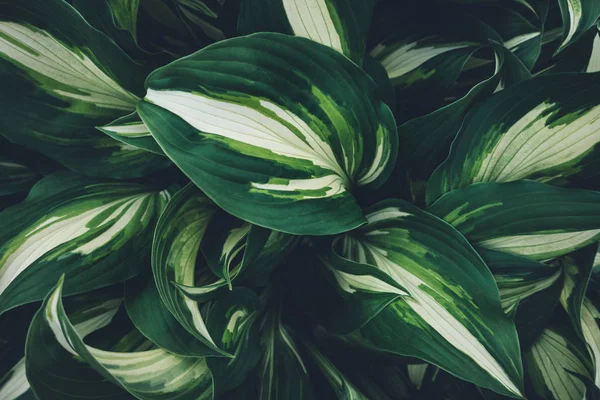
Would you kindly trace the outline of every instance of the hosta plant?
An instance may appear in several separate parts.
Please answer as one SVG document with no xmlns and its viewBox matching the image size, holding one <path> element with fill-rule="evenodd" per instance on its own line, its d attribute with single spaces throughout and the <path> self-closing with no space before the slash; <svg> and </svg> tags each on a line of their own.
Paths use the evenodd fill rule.
<svg viewBox="0 0 600 400">
<path fill-rule="evenodd" d="M 600 398 L 600 261 L 600 45 L 600 1 L 594 0 L 0 0 L 0 400 L 140 399 L 144 400 L 473 399 L 583 400 Z"/>
</svg>

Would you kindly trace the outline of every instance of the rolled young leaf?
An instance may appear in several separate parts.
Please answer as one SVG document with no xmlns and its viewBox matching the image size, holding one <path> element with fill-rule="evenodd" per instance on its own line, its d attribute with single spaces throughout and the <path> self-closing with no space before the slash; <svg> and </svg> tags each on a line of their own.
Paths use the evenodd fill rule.
<svg viewBox="0 0 600 400">
<path fill-rule="evenodd" d="M 122 301 L 120 288 L 114 286 L 98 290 L 78 296 L 70 297 L 67 301 L 67 308 L 69 316 L 73 322 L 75 330 L 84 338 L 108 325 L 118 311 Z M 37 399 L 33 393 L 26 376 L 26 360 L 22 356 L 14 365 L 0 380 L 0 398 L 4 400 L 32 400 Z M 20 330 L 13 316 L 10 321 L 12 329 Z M 22 355 L 24 350 L 27 331 L 18 333 L 23 336 Z M 15 343 L 4 341 L 6 337 L 2 331 L 2 340 L 6 345 L 13 347 Z M 27 326 L 29 326 L 33 315 L 27 315 Z M 3 361 L 3 367 L 7 366 L 4 354 L 0 357 Z M 13 312 L 23 312 L 23 308 L 17 308 Z M 3 318 L 11 314 L 7 313 Z M 38 304 L 35 308 L 40 309 Z"/>
<path fill-rule="evenodd" d="M 26 0 L 18 2 L 3 0 L 0 4 L 0 72 L 4 87 L 0 95 L 0 122 L 3 127 L 2 134 L 12 141 L 36 150 L 72 169 L 91 175 L 121 178 L 138 177 L 169 165 L 169 161 L 116 141 L 97 131 L 94 126 L 103 125 L 135 110 L 145 72 L 124 53 L 108 38 L 91 27 L 72 7 L 62 0 Z"/>
<path fill-rule="evenodd" d="M 507 182 L 523 179 L 533 179 L 557 185 L 564 185 L 575 180 L 600 174 L 599 164 L 600 146 L 600 107 L 597 94 L 600 87 L 600 73 L 588 74 L 568 74 L 541 76 L 500 92 L 471 110 L 464 121 L 463 127 L 454 142 L 448 159 L 438 168 L 428 182 L 427 201 L 429 205 L 446 192 L 478 182 Z"/>
<path fill-rule="evenodd" d="M 332 48 L 361 65 L 365 50 L 366 38 L 370 24 L 375 0 L 250 0 L 243 1 L 238 24 L 238 31 L 242 34 L 247 34 L 259 32 L 278 32 L 307 38 Z"/>
<path fill-rule="evenodd" d="M 558 53 L 581 37 L 591 26 L 595 24 L 600 16 L 600 3 L 593 0 L 558 0 L 561 12 L 563 23 L 563 35 L 562 42 L 557 52 Z"/>
<path fill-rule="evenodd" d="M 61 298 L 62 294 L 63 277 L 56 287 L 52 290 L 32 323 L 28 339 L 28 373 L 30 379 L 40 373 L 41 361 L 35 359 L 35 351 L 46 352 L 38 355 L 45 358 L 52 354 L 58 354 L 65 359 L 65 353 L 71 355 L 70 360 L 78 359 L 88 364 L 107 381 L 130 393 L 136 398 L 144 400 L 171 399 L 176 398 L 190 400 L 211 399 L 213 395 L 211 374 L 207 367 L 205 358 L 183 357 L 173 355 L 161 349 L 123 352 L 102 350 L 85 344 L 66 315 Z M 73 368 L 72 362 L 70 365 L 56 365 L 53 367 Z M 46 346 L 39 350 L 35 347 L 42 343 Z M 120 394 L 117 398 L 128 398 Z"/>
<path fill-rule="evenodd" d="M 375 267 L 405 289 L 406 293 L 379 312 L 361 330 L 362 340 L 375 348 L 403 355 L 415 356 L 438 366 L 463 379 L 512 397 L 522 397 L 522 375 L 519 346 L 514 325 L 502 312 L 497 288 L 487 266 L 464 238 L 448 224 L 406 202 L 399 200 L 387 200 L 379 203 L 366 211 L 369 224 L 347 235 L 349 245 L 343 244 L 341 251 L 345 258 Z M 338 281 L 343 289 L 352 293 L 359 290 L 374 293 L 387 293 L 398 290 L 391 285 L 369 284 L 375 276 L 353 276 L 356 282 L 351 285 Z"/>
<path fill-rule="evenodd" d="M 197 259 L 200 244 L 210 220 L 217 211 L 217 207 L 194 186 L 190 184 L 175 194 L 160 217 L 155 233 L 152 249 L 152 268 L 155 282 L 161 299 L 164 305 L 181 325 L 192 335 L 212 350 L 213 355 L 229 355 L 220 350 L 208 331 L 205 321 L 201 314 L 197 303 L 179 292 L 173 283 L 191 286 L 195 283 L 196 262 L 202 261 Z"/>
<path fill-rule="evenodd" d="M 600 192 L 561 188 L 534 181 L 524 180 L 506 183 L 480 183 L 450 192 L 443 196 L 426 210 L 451 224 L 476 246 L 528 257 L 534 260 L 547 260 L 566 254 L 597 241 L 600 237 Z"/>
<path fill-rule="evenodd" d="M 367 190 L 381 184 L 390 173 L 395 161 L 397 145 L 395 122 L 388 107 L 379 98 L 376 84 L 357 66 L 335 51 L 306 39 L 271 33 L 264 33 L 219 42 L 152 73 L 147 80 L 147 96 L 138 106 L 138 112 L 158 143 L 179 168 L 219 206 L 229 213 L 254 224 L 292 234 L 330 235 L 352 229 L 366 222 L 350 190 Z"/>
<path fill-rule="evenodd" d="M 564 271 L 565 280 L 560 300 L 572 323 L 573 328 L 580 338 L 584 338 L 583 306 L 589 281 L 592 273 L 593 263 L 598 247 L 597 242 L 592 244 L 558 259 L 556 262 Z"/>
<path fill-rule="evenodd" d="M 168 192 L 142 183 L 115 181 L 99 181 L 72 173 L 55 173 L 43 179 L 35 185 L 25 201 L 0 213 L 0 224 L 3 228 L 0 234 L 0 313 L 19 305 L 43 299 L 55 280 L 65 273 L 69 279 L 65 287 L 65 294 L 80 293 L 128 279 L 138 273 L 148 260 L 155 225 L 170 196 Z"/>
<path fill-rule="evenodd" d="M 115 139 L 122 142 L 157 154 L 164 155 L 163 151 L 153 138 L 144 123 L 139 117 L 136 112 L 119 118 L 109 124 L 96 128 Z"/>
</svg>

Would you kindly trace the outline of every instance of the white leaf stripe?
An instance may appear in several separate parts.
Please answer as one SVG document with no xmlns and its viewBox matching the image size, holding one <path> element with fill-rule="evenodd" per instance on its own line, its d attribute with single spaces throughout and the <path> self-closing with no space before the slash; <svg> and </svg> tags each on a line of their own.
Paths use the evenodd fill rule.
<svg viewBox="0 0 600 400">
<path fill-rule="evenodd" d="M 558 104 L 544 102 L 532 109 L 506 130 L 494 147 L 482 161 L 480 166 L 473 178 L 473 182 L 483 182 L 488 181 L 505 182 L 522 179 L 535 173 L 579 158 L 591 151 L 594 145 L 600 141 L 600 105 L 579 114 L 575 120 L 565 120 L 561 123 L 549 123 L 559 109 Z"/>
<path fill-rule="evenodd" d="M 86 235 L 89 241 L 83 243 L 68 253 L 86 255 L 105 245 L 122 232 L 133 219 L 137 217 L 143 219 L 146 213 L 151 194 L 140 194 L 119 199 L 76 213 L 71 210 L 71 204 L 56 208 L 52 213 L 39 220 L 28 229 L 17 236 L 0 248 L 4 255 L 0 259 L 2 266 L 0 270 L 0 294 L 24 271 L 32 264 L 53 250 L 66 243 L 73 241 Z M 100 222 L 95 221 L 99 215 L 112 209 L 111 214 Z M 102 228 L 110 224 L 109 229 Z"/>
<path fill-rule="evenodd" d="M 519 35 L 505 41 L 504 44 L 507 48 L 513 50 L 517 49 L 520 45 L 528 41 L 541 35 L 541 33 L 539 32 L 530 32 L 530 33 Z"/>
<path fill-rule="evenodd" d="M 564 337 L 550 329 L 546 329 L 540 336 L 531 349 L 532 358 L 540 372 L 543 379 L 543 383 L 554 396 L 555 399 L 566 400 L 579 400 L 585 397 L 585 384 L 578 378 L 566 371 L 571 371 L 584 376 L 588 376 L 588 371 L 578 358 L 578 355 L 570 351 L 567 342 Z"/>
<path fill-rule="evenodd" d="M 508 276 L 496 276 L 496 280 L 498 285 L 502 307 L 506 311 L 518 303 L 523 299 L 532 295 L 551 286 L 562 274 L 561 270 L 557 268 L 556 272 L 552 275 L 539 280 L 531 281 L 520 277 L 512 279 Z"/>
<path fill-rule="evenodd" d="M 265 100 L 260 100 L 260 111 L 250 107 L 229 102 L 213 99 L 198 93 L 191 93 L 179 91 L 149 89 L 145 99 L 172 112 L 182 118 L 189 124 L 201 132 L 217 135 L 253 146 L 271 151 L 282 156 L 310 161 L 312 164 L 332 171 L 347 181 L 347 176 L 336 160 L 335 156 L 330 146 L 302 120 L 277 105 Z"/>
<path fill-rule="evenodd" d="M 591 73 L 596 72 L 600 72 L 600 33 L 596 33 L 593 43 L 592 50 L 588 64 L 586 68 L 586 72 Z"/>
<path fill-rule="evenodd" d="M 527 257 L 538 260 L 545 260 L 553 257 L 551 255 L 561 255 L 596 237 L 600 237 L 600 230 L 585 230 L 587 231 L 555 233 L 506 236 L 479 241 L 476 245 L 492 250 L 496 250 Z"/>
<path fill-rule="evenodd" d="M 512 393 L 521 397 L 520 390 L 512 381 L 504 369 L 481 343 L 468 329 L 440 304 L 424 289 L 433 290 L 428 284 L 402 267 L 389 260 L 384 251 L 367 244 L 366 246 L 376 262 L 376 266 L 389 275 L 397 282 L 401 282 L 408 292 L 409 296 L 403 298 L 406 302 L 420 317 L 453 346 L 468 356 Z"/>
<path fill-rule="evenodd" d="M 5 21 L 0 21 L 0 54 L 13 63 L 23 68 L 34 79 L 38 80 L 46 90 L 51 90 L 54 96 L 67 98 L 93 104 L 100 108 L 104 108 L 120 110 L 134 110 L 139 98 L 123 88 L 103 71 L 88 57 L 81 51 L 70 48 L 56 39 L 49 33 L 29 25 Z M 50 84 L 47 79 L 55 82 Z"/>
<path fill-rule="evenodd" d="M 121 136 L 133 138 L 140 137 L 149 136 L 150 133 L 145 125 L 142 121 L 138 121 L 140 122 L 136 122 L 120 125 L 108 125 L 101 128 L 103 131 L 107 131 Z"/>
<path fill-rule="evenodd" d="M 296 36 L 304 37 L 330 47 L 343 54 L 344 50 L 342 42 L 342 32 L 337 32 L 336 27 L 333 20 L 326 0 L 283 0 L 283 6 L 293 31 Z"/>
<path fill-rule="evenodd" d="M 59 283 L 47 300 L 44 314 L 47 324 L 54 334 L 57 341 L 66 351 L 86 359 L 87 354 L 81 354 L 82 347 L 112 376 L 127 390 L 140 399 L 146 399 L 163 398 L 170 393 L 173 397 L 191 390 L 198 394 L 197 386 L 202 385 L 207 386 L 198 399 L 203 398 L 211 392 L 212 379 L 204 358 L 183 357 L 174 355 L 160 349 L 124 353 L 101 350 L 84 344 L 80 337 L 72 336 L 67 327 L 70 323 L 62 319 L 64 312 L 61 299 L 63 278 Z"/>
<path fill-rule="evenodd" d="M 569 20 L 568 29 L 567 34 L 562 43 L 561 47 L 569 44 L 577 32 L 581 20 L 583 16 L 582 4 L 581 0 L 565 0 L 567 5 Z"/>
<path fill-rule="evenodd" d="M 16 399 L 28 391 L 30 387 L 26 377 L 25 360 L 23 357 L 8 373 L 9 377 L 0 388 L 0 399 L 9 400 L 14 400 Z"/>
<path fill-rule="evenodd" d="M 436 56 L 455 50 L 476 46 L 476 43 L 464 42 L 451 43 L 429 44 L 424 44 L 417 40 L 412 42 L 405 42 L 391 45 L 379 44 L 371 51 L 371 55 L 380 61 L 386 70 L 390 79 L 396 79 L 406 75 L 418 68 Z M 394 46 L 391 50 L 387 48 Z"/>
<path fill-rule="evenodd" d="M 595 374 L 594 381 L 596 385 L 600 385 L 600 329 L 599 325 L 600 319 L 600 312 L 587 297 L 583 300 L 581 315 L 582 329 L 584 337 L 587 343 L 590 354 L 595 363 Z"/>
</svg>

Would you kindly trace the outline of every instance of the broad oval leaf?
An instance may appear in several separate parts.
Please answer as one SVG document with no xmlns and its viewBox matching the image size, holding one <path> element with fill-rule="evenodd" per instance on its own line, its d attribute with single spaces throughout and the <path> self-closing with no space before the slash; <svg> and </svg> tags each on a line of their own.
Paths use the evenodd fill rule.
<svg viewBox="0 0 600 400">
<path fill-rule="evenodd" d="M 153 231 L 158 219 L 170 196 L 168 192 L 141 183 L 114 181 L 100 181 L 82 177 L 73 173 L 56 173 L 45 178 L 36 184 L 25 201 L 0 213 L 0 224 L 3 228 L 0 237 L 0 313 L 19 305 L 42 299 L 60 276 L 65 273 L 69 280 L 65 287 L 65 294 L 81 293 L 127 279 L 138 273 L 148 260 L 151 248 Z"/>
<path fill-rule="evenodd" d="M 242 3 L 241 13 L 238 24 L 238 31 L 242 34 L 248 34 L 258 32 L 278 32 L 307 38 L 332 48 L 361 65 L 363 59 L 368 31 L 370 24 L 375 0 L 247 0 Z"/>
<path fill-rule="evenodd" d="M 348 234 L 341 246 L 341 253 L 347 258 L 376 268 L 405 289 L 405 293 L 398 293 L 399 297 L 376 315 L 360 330 L 363 340 L 379 349 L 403 355 L 415 356 L 437 365 L 463 379 L 512 397 L 522 397 L 522 374 L 518 341 L 514 324 L 504 315 L 494 280 L 486 265 L 465 239 L 448 224 L 401 200 L 390 200 L 379 203 L 367 210 L 368 225 Z M 354 275 L 352 279 L 338 280 L 341 289 L 351 293 L 362 292 L 386 294 L 397 292 L 397 287 L 387 284 L 376 276 Z M 362 309 L 354 309 L 359 314 Z"/>
<path fill-rule="evenodd" d="M 365 223 L 364 217 L 350 190 L 375 188 L 387 178 L 395 162 L 397 143 L 395 123 L 390 110 L 378 97 L 376 84 L 357 66 L 335 51 L 307 39 L 271 33 L 264 33 L 219 42 L 152 73 L 146 83 L 148 90 L 145 98 L 138 106 L 138 112 L 163 150 L 191 180 L 224 210 L 251 223 L 292 234 L 328 235 L 349 230 Z"/>
<path fill-rule="evenodd" d="M 37 150 L 72 169 L 91 175 L 124 178 L 138 177 L 170 165 L 168 160 L 114 140 L 94 128 L 135 110 L 145 71 L 137 65 L 108 38 L 88 25 L 84 19 L 68 4 L 61 0 L 26 0 L 18 2 L 2 0 L 0 6 L 3 12 L 0 18 L 0 72 L 3 77 L 3 89 L 0 95 L 0 121 L 3 127 L 2 134 L 12 141 Z"/>
<path fill-rule="evenodd" d="M 206 363 L 206 358 L 182 357 L 171 354 L 161 349 L 153 349 L 138 351 L 107 351 L 85 344 L 65 312 L 61 297 L 64 276 L 49 295 L 33 321 L 28 336 L 28 353 L 27 368 L 30 380 L 37 380 L 36 376 L 44 373 L 54 360 L 69 359 L 70 365 L 54 365 L 54 368 L 73 368 L 73 361 L 80 360 L 88 364 L 107 381 L 114 384 L 113 393 L 117 394 L 118 386 L 133 396 L 116 395 L 117 399 L 133 397 L 144 400 L 159 400 L 179 398 L 184 399 L 205 400 L 212 399 L 213 393 L 212 377 Z M 45 365 L 35 358 L 36 349 L 43 342 L 45 346 L 43 350 L 47 359 Z M 65 357 L 65 353 L 71 356 Z"/>
<path fill-rule="evenodd" d="M 426 210 L 451 224 L 476 246 L 491 250 L 495 250 L 525 256 L 535 260 L 548 260 L 571 252 L 598 240 L 600 236 L 600 192 L 561 188 L 534 181 L 525 180 L 506 183 L 479 183 L 447 193 Z"/>
<path fill-rule="evenodd" d="M 600 73 L 588 74 L 568 74 L 541 76 L 502 91 L 471 110 L 463 123 L 463 127 L 454 142 L 448 159 L 436 170 L 428 183 L 427 200 L 429 205 L 446 192 L 478 182 L 507 182 L 522 179 L 533 179 L 557 185 L 564 185 L 576 179 L 600 174 L 598 167 L 600 151 L 600 108 L 597 95 L 600 85 Z"/>
</svg>

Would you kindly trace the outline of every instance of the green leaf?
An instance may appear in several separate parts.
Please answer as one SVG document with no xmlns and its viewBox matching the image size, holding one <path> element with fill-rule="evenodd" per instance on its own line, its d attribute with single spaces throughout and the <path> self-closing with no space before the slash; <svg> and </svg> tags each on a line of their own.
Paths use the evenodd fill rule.
<svg viewBox="0 0 600 400">
<path fill-rule="evenodd" d="M 403 165 L 408 171 L 413 180 L 422 179 L 426 180 L 447 156 L 452 142 L 461 128 L 465 115 L 477 102 L 488 96 L 501 87 L 507 87 L 530 78 L 530 74 L 518 59 L 505 47 L 494 43 L 492 47 L 495 53 L 496 65 L 494 74 L 476 85 L 464 96 L 452 103 L 423 116 L 408 121 L 397 128 L 401 144 L 398 163 Z"/>
<path fill-rule="evenodd" d="M 260 343 L 262 354 L 257 370 L 257 376 L 259 388 L 258 398 L 263 399 L 311 400 L 316 398 L 311 387 L 308 372 L 303 358 L 300 352 L 294 331 L 282 321 L 282 314 L 281 293 L 274 293 L 276 289 L 268 288 L 261 296 L 264 308 L 259 317 L 261 329 Z"/>
<path fill-rule="evenodd" d="M 500 299 L 493 278 L 486 265 L 465 239 L 448 224 L 401 200 L 389 200 L 377 204 L 366 211 L 369 224 L 345 236 L 341 246 L 341 253 L 348 259 L 375 267 L 405 289 L 405 293 L 399 293 L 397 288 L 372 275 L 342 275 L 345 279 L 338 278 L 339 287 L 350 294 L 365 292 L 386 294 L 393 293 L 400 296 L 361 328 L 362 340 L 378 349 L 398 354 L 418 357 L 442 368 L 461 378 L 509 396 L 520 397 L 522 375 L 516 331 L 512 322 L 504 314 L 500 306 Z M 364 311 L 356 308 L 355 313 Z"/>
<path fill-rule="evenodd" d="M 62 350 L 56 341 L 56 337 L 53 332 L 41 327 L 37 324 L 41 302 L 27 333 L 27 339 L 25 349 L 24 369 L 22 378 L 26 380 L 34 399 L 42 398 L 46 399 L 67 400 L 84 399 L 92 389 L 97 399 L 108 399 L 129 400 L 134 398 L 105 379 L 79 358 L 68 352 Z M 122 286 L 121 290 L 113 291 L 104 289 L 71 297 L 65 300 L 65 309 L 75 331 L 83 338 L 88 341 L 93 341 L 96 335 L 112 337 L 112 333 L 107 335 L 107 330 L 122 322 L 120 318 L 120 306 L 122 302 Z M 110 344 L 106 343 L 109 348 L 113 346 L 123 346 L 123 342 L 117 345 L 111 337 Z M 133 340 L 129 345 L 139 345 L 139 340 Z"/>
<path fill-rule="evenodd" d="M 108 38 L 88 25 L 74 9 L 62 0 L 25 0 L 18 3 L 2 0 L 0 6 L 4 10 L 0 20 L 0 73 L 3 77 L 3 89 L 0 95 L 0 122 L 4 128 L 2 134 L 14 142 L 36 150 L 72 169 L 92 175 L 120 178 L 138 177 L 166 167 L 170 161 L 116 141 L 97 131 L 96 127 L 135 110 L 145 72 L 137 65 Z"/>
<path fill-rule="evenodd" d="M 395 6 L 381 6 L 373 19 L 379 22 L 373 29 L 371 41 L 375 44 L 370 50 L 370 55 L 382 64 L 396 90 L 397 104 L 397 116 L 401 122 L 433 111 L 442 104 L 467 62 L 476 51 L 490 44 L 489 38 L 501 43 L 502 38 L 474 18 L 452 7 L 443 7 L 434 14 L 428 12 L 427 5 L 418 5 L 416 11 L 411 12 L 399 3 Z M 492 58 L 489 63 L 494 63 Z"/>
<path fill-rule="evenodd" d="M 183 357 L 170 354 L 161 349 L 154 349 L 139 351 L 107 351 L 85 344 L 65 312 L 61 299 L 63 279 L 62 277 L 56 288 L 51 291 L 42 308 L 35 317 L 30 330 L 28 341 L 27 362 L 28 378 L 31 382 L 34 377 L 47 375 L 43 368 L 44 360 L 47 366 L 51 360 L 42 358 L 61 353 L 62 357 L 70 353 L 71 359 L 80 360 L 88 364 L 107 381 L 119 386 L 137 398 L 147 400 L 180 398 L 185 399 L 211 399 L 213 395 L 212 378 L 205 358 Z M 68 369 L 74 365 L 60 365 L 61 369 Z M 40 390 L 40 383 L 33 388 L 36 393 Z M 40 349 L 40 343 L 45 343 L 45 348 Z"/>
<path fill-rule="evenodd" d="M 98 129 L 113 138 L 123 143 L 161 155 L 165 155 L 160 147 L 152 137 L 147 127 L 137 114 L 137 112 L 133 112 L 133 113 L 119 118 L 108 124 L 97 128 Z"/>
<path fill-rule="evenodd" d="M 26 200 L 0 213 L 0 224 L 3 228 L 0 234 L 0 313 L 22 304 L 42 299 L 53 286 L 52 282 L 65 273 L 69 280 L 65 287 L 65 293 L 70 295 L 87 291 L 127 279 L 137 274 L 148 261 L 154 227 L 169 197 L 169 193 L 143 183 L 115 181 L 100 181 L 70 173 L 56 173 L 43 179 L 34 186 Z"/>
<path fill-rule="evenodd" d="M 598 247 L 596 242 L 577 251 L 563 257 L 557 260 L 558 264 L 563 268 L 565 279 L 560 301 L 568 315 L 576 332 L 580 338 L 584 338 L 583 313 L 582 309 L 589 280 L 591 276 L 594 260 Z"/>
<path fill-rule="evenodd" d="M 159 220 L 155 232 L 152 250 L 152 268 L 156 285 L 161 299 L 164 305 L 184 328 L 197 339 L 214 351 L 213 355 L 229 355 L 219 348 L 207 329 L 205 320 L 201 314 L 197 303 L 181 294 L 173 283 L 190 286 L 195 284 L 197 263 L 202 266 L 202 258 L 198 258 L 199 248 L 207 227 L 210 220 L 219 209 L 194 186 L 189 184 L 173 196 Z M 209 287 L 206 291 L 213 291 L 215 287 Z M 212 271 L 207 276 L 211 277 Z"/>
<path fill-rule="evenodd" d="M 478 252 L 490 269 L 493 275 L 499 290 L 501 300 L 502 308 L 507 311 L 518 306 L 522 300 L 548 288 L 561 277 L 562 271 L 559 267 L 531 260 L 527 258 L 503 252 L 482 249 L 478 249 Z"/>
<path fill-rule="evenodd" d="M 525 352 L 523 357 L 525 369 L 528 374 L 533 392 L 542 399 L 569 400 L 579 400 L 585 397 L 586 388 L 585 383 L 570 373 L 573 372 L 591 379 L 593 367 L 590 361 L 585 346 L 568 326 L 554 324 L 547 328 L 537 340 L 529 351 Z"/>
<path fill-rule="evenodd" d="M 5 152 L 0 152 L 0 196 L 5 196 L 26 192 L 40 179 L 40 175 L 35 171 L 31 169 L 27 166 L 15 160 L 7 154 L 2 154 Z"/>
<path fill-rule="evenodd" d="M 534 260 L 546 260 L 569 253 L 600 239 L 600 192 L 560 188 L 533 181 L 522 180 L 508 183 L 482 183 L 473 185 L 447 193 L 426 210 L 443 219 L 452 225 L 476 246 L 491 250 L 495 250 L 528 257 Z"/>
<path fill-rule="evenodd" d="M 351 59 L 360 65 L 363 59 L 366 43 L 366 38 L 376 0 L 248 0 L 242 3 L 241 13 L 238 24 L 238 31 L 242 34 L 247 34 L 259 32 L 277 32 L 307 38 L 332 48 Z"/>
<path fill-rule="evenodd" d="M 171 313 L 162 301 L 153 279 L 139 278 L 127 281 L 125 287 L 127 312 L 132 322 L 141 333 L 151 341 L 161 348 L 175 355 L 200 357 L 214 354 L 214 351 L 186 330 Z"/>
<path fill-rule="evenodd" d="M 259 345 L 259 325 L 257 319 L 260 306 L 259 297 L 249 289 L 237 288 L 224 293 L 211 302 L 204 306 L 203 310 L 206 315 L 207 325 L 212 337 L 217 338 L 220 347 L 226 351 L 235 355 L 233 359 L 211 357 L 206 361 L 213 376 L 215 391 L 217 396 L 242 384 L 256 366 L 261 356 Z"/>
<path fill-rule="evenodd" d="M 446 192 L 478 182 L 507 182 L 522 179 L 532 179 L 559 185 L 563 185 L 580 178 L 598 175 L 598 161 L 600 134 L 600 108 L 597 104 L 596 94 L 600 84 L 600 74 L 564 74 L 538 77 L 498 93 L 469 112 L 448 158 L 435 172 L 428 183 L 427 200 L 429 205 Z"/>
<path fill-rule="evenodd" d="M 563 24 L 563 39 L 557 53 L 573 43 L 583 35 L 591 26 L 595 24 L 600 16 L 600 3 L 594 0 L 558 0 L 562 16 Z"/>
<path fill-rule="evenodd" d="M 593 381 L 596 385 L 600 385 L 600 284 L 596 279 L 592 278 L 589 283 L 586 296 L 583 300 L 581 312 L 581 327 L 583 332 L 583 336 L 586 342 L 593 362 L 595 367 L 595 373 Z"/>
<path fill-rule="evenodd" d="M 357 400 L 368 400 L 368 398 L 358 390 L 355 386 L 332 361 L 313 344 L 305 340 L 304 345 L 322 373 L 332 387 L 338 399 Z"/>
<path fill-rule="evenodd" d="M 140 0 L 107 0 L 108 3 L 113 13 L 115 21 L 118 27 L 129 31 L 133 37 L 137 36 L 136 32 L 137 28 L 137 14 Z"/>
<path fill-rule="evenodd" d="M 139 105 L 138 112 L 163 150 L 217 205 L 235 216 L 257 225 L 292 234 L 329 235 L 349 230 L 365 223 L 364 217 L 350 190 L 367 190 L 378 186 L 385 181 L 394 165 L 397 145 L 395 123 L 388 107 L 379 100 L 376 85 L 362 70 L 335 51 L 306 39 L 270 33 L 265 33 L 222 41 L 154 72 L 147 79 L 148 93 Z"/>
<path fill-rule="evenodd" d="M 600 72 L 600 33 L 597 26 L 592 28 L 593 34 L 594 39 L 593 40 L 592 49 L 588 63 L 585 72 L 591 73 L 596 72 Z"/>
</svg>

